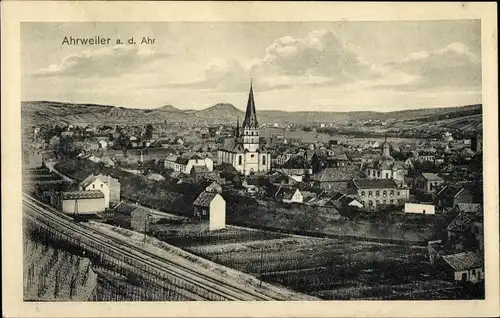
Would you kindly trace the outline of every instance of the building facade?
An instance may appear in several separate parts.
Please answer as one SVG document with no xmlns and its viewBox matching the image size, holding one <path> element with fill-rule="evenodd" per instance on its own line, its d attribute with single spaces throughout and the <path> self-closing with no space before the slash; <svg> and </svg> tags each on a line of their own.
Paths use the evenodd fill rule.
<svg viewBox="0 0 500 318">
<path fill-rule="evenodd" d="M 255 173 L 271 171 L 271 155 L 260 142 L 259 127 L 256 114 L 253 89 L 251 84 L 245 116 L 241 130 L 238 122 L 235 133 L 235 138 L 226 140 L 224 144 L 218 151 L 218 158 L 221 163 L 230 163 L 240 174 L 247 175 Z"/>
<path fill-rule="evenodd" d="M 370 163 L 366 167 L 365 172 L 368 179 L 390 179 L 394 180 L 400 184 L 404 182 L 405 172 L 405 168 L 404 163 L 398 162 L 390 155 L 390 145 L 386 140 L 382 145 L 383 153 L 381 156 Z"/>
<path fill-rule="evenodd" d="M 398 186 L 394 180 L 382 179 L 375 180 L 365 179 L 354 179 L 350 185 L 355 192 L 358 201 L 362 202 L 365 208 L 370 209 L 374 209 L 382 205 L 402 205 L 409 200 L 409 188 Z"/>
</svg>

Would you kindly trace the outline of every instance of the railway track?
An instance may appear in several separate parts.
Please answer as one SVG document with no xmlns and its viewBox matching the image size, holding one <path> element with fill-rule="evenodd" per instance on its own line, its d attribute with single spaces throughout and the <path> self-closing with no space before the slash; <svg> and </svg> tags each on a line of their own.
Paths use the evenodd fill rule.
<svg viewBox="0 0 500 318">
<path fill-rule="evenodd" d="M 132 259 L 152 269 L 156 272 L 175 277 L 212 294 L 223 300 L 275 300 L 270 297 L 252 290 L 246 289 L 242 286 L 234 285 L 224 280 L 212 277 L 197 271 L 187 266 L 172 261 L 143 249 L 132 244 L 102 232 L 98 231 L 90 226 L 83 223 L 74 223 L 72 218 L 64 214 L 26 194 L 23 194 L 23 204 L 31 211 L 44 217 L 55 225 L 70 229 L 77 235 L 100 244 L 104 250 L 111 251 L 128 259 Z"/>
</svg>

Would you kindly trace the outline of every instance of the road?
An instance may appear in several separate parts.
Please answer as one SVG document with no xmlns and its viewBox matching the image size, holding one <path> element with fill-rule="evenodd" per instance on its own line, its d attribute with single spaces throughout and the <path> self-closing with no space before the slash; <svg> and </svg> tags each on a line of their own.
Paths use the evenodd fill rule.
<svg viewBox="0 0 500 318">
<path fill-rule="evenodd" d="M 201 290 L 203 295 L 196 295 L 200 298 L 207 297 L 207 292 L 218 300 L 278 300 L 258 291 L 251 287 L 243 285 L 236 281 L 231 281 L 211 271 L 210 275 L 205 274 L 203 270 L 196 270 L 196 264 L 186 260 L 184 264 L 178 261 L 171 260 L 141 248 L 133 244 L 97 230 L 89 225 L 84 223 L 75 223 L 71 218 L 25 194 L 23 197 L 23 205 L 26 209 L 27 214 L 33 217 L 41 216 L 56 228 L 70 229 L 74 235 L 94 242 L 110 255 L 120 255 L 129 260 L 133 260 L 135 264 L 140 264 L 145 267 L 152 268 L 154 272 L 163 277 L 174 277 L 182 280 L 192 286 L 196 286 L 196 290 Z M 301 299 L 301 295 L 297 294 L 297 299 Z M 205 298 L 213 300 L 215 298 Z"/>
<path fill-rule="evenodd" d="M 56 169 L 55 170 L 55 165 L 58 163 L 55 161 L 45 161 L 45 167 L 51 172 L 55 173 L 64 179 L 64 180 L 72 183 L 75 181 L 71 178 L 65 175 Z"/>
</svg>

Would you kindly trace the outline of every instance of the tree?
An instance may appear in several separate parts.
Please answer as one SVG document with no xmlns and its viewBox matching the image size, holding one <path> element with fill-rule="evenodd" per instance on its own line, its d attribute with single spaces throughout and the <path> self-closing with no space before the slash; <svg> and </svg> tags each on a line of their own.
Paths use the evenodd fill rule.
<svg viewBox="0 0 500 318">
<path fill-rule="evenodd" d="M 146 127 L 145 136 L 146 139 L 152 139 L 152 136 L 154 131 L 154 127 L 150 124 L 149 123 Z"/>
</svg>

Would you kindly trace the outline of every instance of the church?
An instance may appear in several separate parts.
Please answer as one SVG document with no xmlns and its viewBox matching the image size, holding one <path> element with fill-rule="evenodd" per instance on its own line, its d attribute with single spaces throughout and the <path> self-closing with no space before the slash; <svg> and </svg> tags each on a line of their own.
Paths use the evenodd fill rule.
<svg viewBox="0 0 500 318">
<path fill-rule="evenodd" d="M 251 85 L 244 119 L 241 129 L 239 126 L 239 118 L 238 120 L 235 132 L 235 137 L 231 139 L 226 140 L 224 144 L 218 151 L 218 158 L 221 163 L 231 164 L 240 174 L 247 175 L 258 173 L 264 173 L 270 171 L 271 167 L 271 157 L 270 153 L 266 152 L 264 145 L 260 145 L 259 128 L 256 112 L 252 84 Z"/>
<path fill-rule="evenodd" d="M 390 154 L 390 145 L 387 141 L 387 138 L 382 145 L 382 155 L 371 163 L 366 166 L 365 171 L 368 179 L 391 179 L 395 181 L 399 186 L 404 182 L 405 172 L 405 168 L 404 163 L 395 160 Z"/>
</svg>

